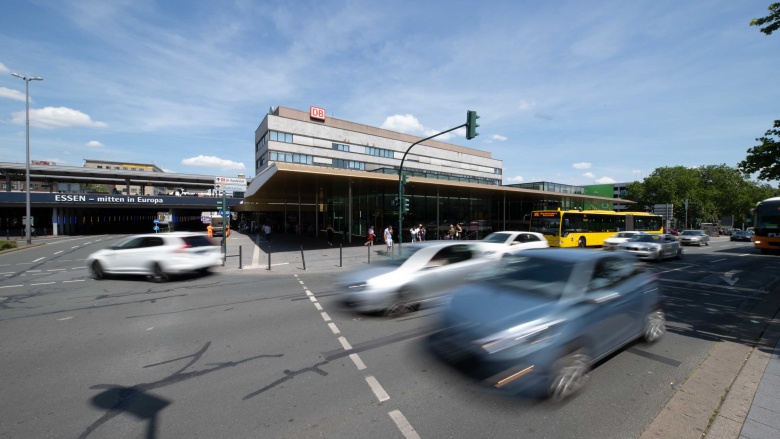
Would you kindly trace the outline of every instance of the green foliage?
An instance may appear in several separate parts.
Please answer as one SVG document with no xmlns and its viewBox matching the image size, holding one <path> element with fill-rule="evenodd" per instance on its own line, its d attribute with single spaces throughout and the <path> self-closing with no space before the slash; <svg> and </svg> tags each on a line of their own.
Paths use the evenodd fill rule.
<svg viewBox="0 0 780 439">
<path fill-rule="evenodd" d="M 758 179 L 767 181 L 774 180 L 780 180 L 780 141 L 771 137 L 774 136 L 780 139 L 780 120 L 774 120 L 774 129 L 767 130 L 764 136 L 755 140 L 762 143 L 747 150 L 748 157 L 737 165 L 742 172 L 749 174 L 758 173 Z"/>
<path fill-rule="evenodd" d="M 656 204 L 673 204 L 675 218 L 678 224 L 684 225 L 686 216 L 685 201 L 688 200 L 688 226 L 694 226 L 702 222 L 714 222 L 725 216 L 734 216 L 735 222 L 739 224 L 751 216 L 750 211 L 757 201 L 777 195 L 779 191 L 766 184 L 760 184 L 747 180 L 745 175 L 738 169 L 723 164 L 689 168 L 680 166 L 659 168 L 654 171 L 642 182 L 634 182 L 627 185 L 627 198 L 638 202 L 633 210 L 644 211 L 652 208 Z"/>
<path fill-rule="evenodd" d="M 13 249 L 17 248 L 17 246 L 16 242 L 10 241 L 0 240 L 0 251 L 2 250 Z"/>
<path fill-rule="evenodd" d="M 768 8 L 770 12 L 768 16 L 761 18 L 755 18 L 751 20 L 750 25 L 753 26 L 761 26 L 767 24 L 767 26 L 759 30 L 767 35 L 771 35 L 774 31 L 780 29 L 780 3 L 772 3 Z"/>
</svg>

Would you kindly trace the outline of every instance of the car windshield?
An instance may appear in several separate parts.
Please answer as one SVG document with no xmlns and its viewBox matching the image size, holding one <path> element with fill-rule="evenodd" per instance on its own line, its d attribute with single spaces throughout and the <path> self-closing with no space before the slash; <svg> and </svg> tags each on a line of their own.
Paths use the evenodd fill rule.
<svg viewBox="0 0 780 439">
<path fill-rule="evenodd" d="M 633 237 L 630 241 L 633 242 L 659 242 L 663 239 L 660 235 L 646 234 L 640 234 L 642 235 L 637 235 Z"/>
<path fill-rule="evenodd" d="M 483 240 L 483 242 L 500 243 L 505 243 L 509 236 L 509 234 L 503 233 L 491 233 L 490 235 L 486 236 Z"/>
<path fill-rule="evenodd" d="M 693 230 L 687 230 L 682 232 L 682 235 L 691 236 L 702 235 L 703 233 L 703 231 Z"/>
<path fill-rule="evenodd" d="M 564 262 L 556 259 L 537 256 L 530 257 L 517 255 L 506 259 L 504 264 L 493 270 L 484 281 L 515 290 L 524 294 L 530 294 L 542 296 L 554 300 L 559 299 L 563 294 L 564 290 L 574 268 L 574 262 Z"/>
</svg>

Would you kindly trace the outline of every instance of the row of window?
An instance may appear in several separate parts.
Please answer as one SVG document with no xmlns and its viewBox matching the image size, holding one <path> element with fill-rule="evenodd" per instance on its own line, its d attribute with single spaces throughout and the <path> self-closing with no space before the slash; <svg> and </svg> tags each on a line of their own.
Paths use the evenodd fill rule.
<svg viewBox="0 0 780 439">
<path fill-rule="evenodd" d="M 25 183 L 18 183 L 18 184 L 14 182 L 14 183 L 11 184 L 11 190 L 25 190 Z M 39 190 L 42 186 L 38 183 L 30 183 L 30 186 L 31 190 Z M 2 183 L 0 186 L 0 190 L 7 190 L 8 186 L 7 183 Z"/>
<path fill-rule="evenodd" d="M 277 141 L 285 143 L 293 143 L 293 135 L 289 133 L 280 132 L 276 131 L 267 131 L 263 136 L 256 144 L 256 152 L 258 152 L 266 145 L 269 140 Z"/>
<path fill-rule="evenodd" d="M 394 158 L 394 152 L 391 150 L 384 149 L 380 148 L 370 147 L 366 147 L 366 153 L 373 156 L 377 156 L 387 158 Z"/>
<path fill-rule="evenodd" d="M 275 161 L 293 163 L 306 164 L 313 165 L 313 156 L 309 155 L 278 152 L 272 151 L 270 154 L 270 161 Z"/>
<path fill-rule="evenodd" d="M 349 152 L 350 150 L 349 145 L 336 143 L 333 143 L 332 146 L 333 149 L 338 151 Z"/>
<path fill-rule="evenodd" d="M 347 169 L 360 170 L 365 170 L 365 163 L 363 162 L 347 160 L 335 159 L 334 158 L 332 166 L 335 168 Z"/>
</svg>

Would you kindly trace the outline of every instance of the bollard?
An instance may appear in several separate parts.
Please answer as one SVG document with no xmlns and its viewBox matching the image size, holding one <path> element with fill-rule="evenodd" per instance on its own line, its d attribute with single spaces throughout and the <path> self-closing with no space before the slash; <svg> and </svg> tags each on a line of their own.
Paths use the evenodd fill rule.
<svg viewBox="0 0 780 439">
<path fill-rule="evenodd" d="M 303 264 L 303 269 L 305 272 L 306 268 L 305 259 L 303 250 L 303 246 L 301 245 L 300 247 L 302 260 Z"/>
<path fill-rule="evenodd" d="M 342 244 L 339 244 L 339 267 L 342 267 Z"/>
<path fill-rule="evenodd" d="M 371 254 L 371 246 L 367 246 L 368 252 L 368 264 L 370 264 Z"/>
<path fill-rule="evenodd" d="M 242 269 L 242 247 L 240 244 L 239 249 L 239 269 Z"/>
<path fill-rule="evenodd" d="M 267 270 L 271 271 L 271 254 L 270 241 L 268 244 L 267 255 L 268 253 L 268 266 Z"/>
</svg>

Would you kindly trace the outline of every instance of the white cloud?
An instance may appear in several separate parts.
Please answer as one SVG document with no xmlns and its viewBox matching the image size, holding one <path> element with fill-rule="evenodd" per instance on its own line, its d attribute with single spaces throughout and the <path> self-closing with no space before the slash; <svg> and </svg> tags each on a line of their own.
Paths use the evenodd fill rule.
<svg viewBox="0 0 780 439">
<path fill-rule="evenodd" d="M 613 179 L 609 177 L 603 177 L 595 181 L 595 183 L 602 184 L 611 184 L 616 183 L 616 180 Z"/>
<path fill-rule="evenodd" d="M 9 73 L 11 73 L 9 69 L 2 63 L 0 63 L 0 74 Z"/>
<path fill-rule="evenodd" d="M 521 100 L 518 107 L 520 110 L 525 111 L 529 110 L 536 106 L 536 102 L 532 101 Z"/>
<path fill-rule="evenodd" d="M 92 120 L 89 115 L 66 107 L 45 107 L 41 109 L 30 110 L 30 124 L 42 128 L 73 127 L 107 127 L 106 123 Z M 16 112 L 12 114 L 12 122 L 16 124 L 24 124 L 26 119 L 25 112 Z"/>
<path fill-rule="evenodd" d="M 100 147 L 104 146 L 101 142 L 94 140 L 87 142 L 86 145 L 88 147 Z"/>
<path fill-rule="evenodd" d="M 491 137 L 492 140 L 504 141 L 508 140 L 508 138 L 504 136 L 496 134 L 492 136 Z"/>
<path fill-rule="evenodd" d="M 592 163 L 584 162 L 578 162 L 580 163 L 576 163 L 572 164 L 572 167 L 576 169 L 590 169 L 592 165 Z"/>
<path fill-rule="evenodd" d="M 589 172 L 586 173 L 582 175 L 585 177 L 591 179 L 595 178 L 595 175 L 593 173 Z"/>
<path fill-rule="evenodd" d="M 523 177 L 518 175 L 519 176 L 512 177 L 507 179 L 507 182 L 512 183 L 520 183 L 524 181 L 524 179 Z"/>
<path fill-rule="evenodd" d="M 219 168 L 222 170 L 244 170 L 247 168 L 243 163 L 225 159 L 221 159 L 215 156 L 210 156 L 198 155 L 200 156 L 184 159 L 180 163 L 190 166 L 213 167 Z"/>
<path fill-rule="evenodd" d="M 0 98 L 5 98 L 25 102 L 26 100 L 25 94 L 19 91 L 2 87 L 0 87 Z"/>
<path fill-rule="evenodd" d="M 381 128 L 422 137 L 429 137 L 441 131 L 425 127 L 415 116 L 409 114 L 404 115 L 395 115 L 387 117 L 381 126 Z M 466 133 L 464 127 L 457 130 L 439 136 L 434 140 L 445 141 L 457 135 L 464 137 Z"/>
</svg>

